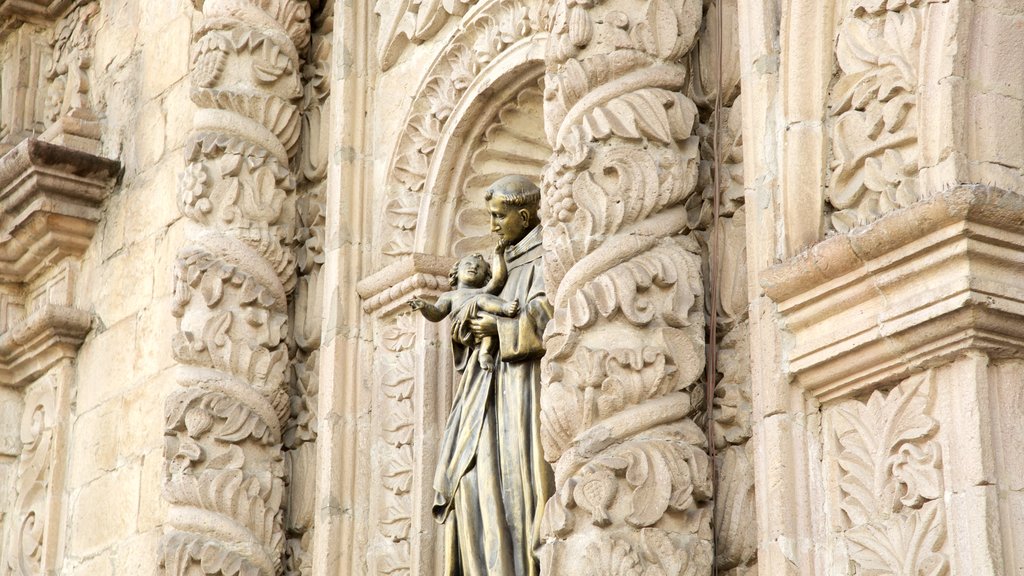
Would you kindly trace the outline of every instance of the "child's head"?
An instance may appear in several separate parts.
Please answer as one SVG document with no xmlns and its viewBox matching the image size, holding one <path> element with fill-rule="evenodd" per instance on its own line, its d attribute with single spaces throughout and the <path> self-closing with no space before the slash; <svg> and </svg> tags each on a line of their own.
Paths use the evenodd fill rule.
<svg viewBox="0 0 1024 576">
<path fill-rule="evenodd" d="M 474 253 L 460 258 L 452 268 L 449 274 L 449 282 L 452 288 L 458 287 L 460 283 L 468 287 L 479 288 L 485 286 L 491 277 L 490 266 L 484 257 L 478 253 Z"/>
</svg>

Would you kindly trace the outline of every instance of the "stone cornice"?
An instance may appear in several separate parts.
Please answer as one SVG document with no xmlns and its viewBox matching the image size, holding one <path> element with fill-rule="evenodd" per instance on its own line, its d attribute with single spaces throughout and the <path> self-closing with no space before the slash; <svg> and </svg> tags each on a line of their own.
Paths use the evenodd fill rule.
<svg viewBox="0 0 1024 576">
<path fill-rule="evenodd" d="M 12 21 L 52 22 L 65 13 L 69 7 L 79 0 L 0 0 L 0 28 L 7 28 Z"/>
<path fill-rule="evenodd" d="M 784 358 L 796 383 L 823 401 L 851 395 L 903 377 L 913 371 L 944 362 L 968 349 L 981 349 L 992 355 L 1024 354 L 1024 287 L 1017 279 L 1024 270 L 1024 196 L 992 187 L 971 185 L 955 188 L 844 235 L 833 237 L 762 274 L 762 287 L 776 303 L 788 337 Z"/>
<path fill-rule="evenodd" d="M 118 162 L 61 146 L 34 139 L 24 141 L 0 158 L 0 267 L 0 282 L 28 282 L 41 266 L 65 256 L 79 256 L 89 244 L 100 216 L 100 207 L 113 186 L 120 167 Z"/>
<path fill-rule="evenodd" d="M 379 313 L 384 314 L 393 310 L 402 304 L 402 300 L 413 293 L 426 294 L 438 294 L 450 289 L 447 276 L 455 260 L 454 258 L 420 253 L 415 253 L 404 256 L 378 272 L 360 281 L 357 285 L 357 292 L 363 301 L 363 309 L 367 314 Z"/>
<path fill-rule="evenodd" d="M 47 305 L 32 313 L 10 330 L 0 335 L 0 386 L 22 386 L 32 381 L 63 358 L 73 358 L 90 329 L 91 315 L 87 312 L 68 307 Z"/>
</svg>

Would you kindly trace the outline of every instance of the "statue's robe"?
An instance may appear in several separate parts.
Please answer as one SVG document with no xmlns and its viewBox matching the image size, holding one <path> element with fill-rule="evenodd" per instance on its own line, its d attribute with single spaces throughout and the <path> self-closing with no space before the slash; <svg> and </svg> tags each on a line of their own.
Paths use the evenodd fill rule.
<svg viewBox="0 0 1024 576">
<path fill-rule="evenodd" d="M 456 368 L 461 374 L 442 439 L 434 485 L 436 494 L 433 512 L 438 521 L 445 522 L 445 576 L 535 576 L 540 573 L 535 551 L 538 526 L 544 505 L 552 490 L 551 468 L 542 455 L 539 427 L 540 359 L 543 354 L 542 332 L 552 312 L 543 287 L 541 232 L 539 225 L 506 251 L 508 279 L 499 297 L 520 302 L 520 313 L 514 318 L 497 318 L 499 351 L 493 372 L 482 369 L 477 361 L 478 349 L 468 323 L 478 313 L 473 305 L 467 306 L 453 318 L 452 334 Z"/>
</svg>

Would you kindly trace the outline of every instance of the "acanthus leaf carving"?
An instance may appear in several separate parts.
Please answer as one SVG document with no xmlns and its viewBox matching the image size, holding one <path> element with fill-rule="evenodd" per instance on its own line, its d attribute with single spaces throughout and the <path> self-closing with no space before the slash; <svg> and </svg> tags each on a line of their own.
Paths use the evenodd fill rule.
<svg viewBox="0 0 1024 576">
<path fill-rule="evenodd" d="M 165 459 L 164 498 L 171 505 L 159 554 L 164 574 L 236 574 L 267 576 L 282 572 L 287 531 L 303 520 L 284 517 L 286 474 L 312 465 L 302 457 L 309 453 L 285 454 L 284 448 L 315 434 L 315 400 L 308 397 L 294 407 L 289 386 L 296 380 L 305 391 L 316 391 L 317 383 L 305 369 L 293 379 L 289 346 L 297 340 L 307 347 L 318 340 L 316 321 L 304 314 L 299 339 L 292 336 L 288 295 L 296 285 L 296 244 L 300 241 L 306 276 L 301 286 L 304 305 L 317 298 L 315 270 L 320 238 L 312 232 L 319 214 L 316 199 L 301 204 L 302 226 L 297 226 L 296 194 L 300 175 L 319 170 L 295 157 L 303 128 L 302 115 L 311 105 L 302 102 L 301 63 L 310 39 L 310 3 L 298 0 L 244 1 L 202 4 L 204 18 L 194 34 L 192 99 L 198 108 L 178 192 L 180 212 L 200 228 L 180 251 L 174 273 L 173 314 L 178 320 L 171 347 L 178 366 L 178 388 L 169 396 L 165 409 Z M 303 366 L 315 368 L 317 359 L 303 349 Z M 293 408 L 303 422 L 288 423 Z"/>
<path fill-rule="evenodd" d="M 712 497 L 706 435 L 695 422 L 703 408 L 704 390 L 698 383 L 704 364 L 704 301 L 699 237 L 687 228 L 686 204 L 699 184 L 701 156 L 697 104 L 686 93 L 689 55 L 702 30 L 704 2 L 655 0 L 610 6 L 584 0 L 560 0 L 552 5 L 545 83 L 545 130 L 554 153 L 543 175 L 542 207 L 545 284 L 556 312 L 546 329 L 541 424 L 546 459 L 554 461 L 555 493 L 545 508 L 543 572 L 571 573 L 582 556 L 590 573 L 642 575 L 710 574 Z"/>
<path fill-rule="evenodd" d="M 902 0 L 887 2 L 871 0 L 851 3 L 840 26 L 835 55 L 842 73 L 832 88 L 830 110 L 833 119 L 833 149 L 832 174 L 826 198 L 834 209 L 832 224 L 840 234 L 873 221 L 883 214 L 908 206 L 921 196 L 918 188 L 917 115 L 920 53 L 923 24 L 922 8 L 931 0 Z"/>
<path fill-rule="evenodd" d="M 837 452 L 836 461 L 839 488 L 837 495 L 847 528 L 839 537 L 846 541 L 852 561 L 866 574 L 924 574 L 938 576 L 950 573 L 946 551 L 941 448 L 935 437 L 939 423 L 929 414 L 932 394 L 932 373 L 924 373 L 904 381 L 886 394 L 877 390 L 864 402 L 853 400 L 842 403 L 829 412 Z"/>
</svg>

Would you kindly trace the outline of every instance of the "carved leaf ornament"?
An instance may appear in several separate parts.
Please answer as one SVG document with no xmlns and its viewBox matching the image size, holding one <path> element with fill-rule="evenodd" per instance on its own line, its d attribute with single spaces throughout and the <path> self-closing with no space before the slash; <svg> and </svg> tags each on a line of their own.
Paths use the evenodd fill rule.
<svg viewBox="0 0 1024 576">
<path fill-rule="evenodd" d="M 411 108 L 409 119 L 394 153 L 383 224 L 385 237 L 383 253 L 391 257 L 411 253 L 421 198 L 438 141 L 451 115 L 473 81 L 496 57 L 510 47 L 543 29 L 541 12 L 536 3 L 523 0 L 500 2 L 490 0 L 473 15 L 447 44 L 438 61 L 430 71 Z"/>
<path fill-rule="evenodd" d="M 545 508 L 544 531 L 551 548 L 541 572 L 571 573 L 584 555 L 585 574 L 671 575 L 708 573 L 711 566 L 709 461 L 706 437 L 693 419 L 703 400 L 703 390 L 696 384 L 703 368 L 704 338 L 703 290 L 699 241 L 687 232 L 686 202 L 697 189 L 700 161 L 697 105 L 685 94 L 690 56 L 702 24 L 704 5 L 699 1 L 596 2 L 591 0 L 558 0 L 551 9 L 544 96 L 545 130 L 554 152 L 544 172 L 541 216 L 544 227 L 545 283 L 556 313 L 546 329 L 540 423 L 546 458 L 555 462 L 555 493 Z"/>
<path fill-rule="evenodd" d="M 854 1 L 840 26 L 836 55 L 842 74 L 832 89 L 830 113 L 834 118 L 832 176 L 827 198 L 836 211 L 831 218 L 836 231 L 843 232 L 872 221 L 882 214 L 907 206 L 918 199 L 917 110 L 918 65 L 923 24 L 920 8 L 930 0 Z"/>
<path fill-rule="evenodd" d="M 850 549 L 851 560 L 862 570 L 857 574 L 942 575 L 950 573 L 945 548 L 946 529 L 944 515 L 941 450 L 934 437 L 939 425 L 930 415 L 931 376 L 926 374 L 909 379 L 886 394 L 876 391 L 866 402 L 850 401 L 835 408 L 831 413 L 840 452 L 838 458 L 841 507 L 850 528 L 843 533 Z"/>
</svg>

